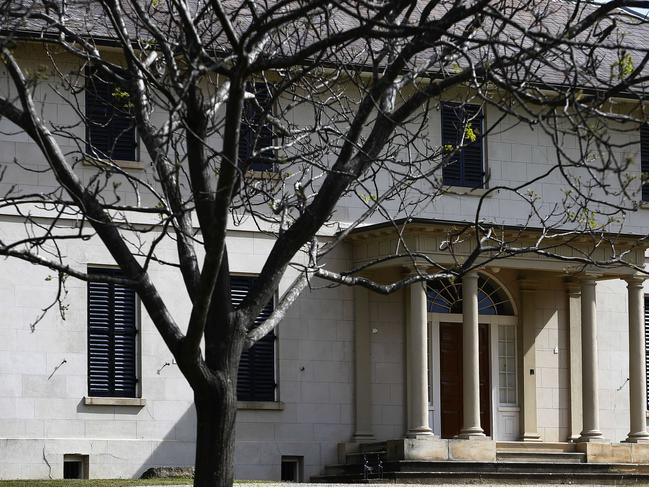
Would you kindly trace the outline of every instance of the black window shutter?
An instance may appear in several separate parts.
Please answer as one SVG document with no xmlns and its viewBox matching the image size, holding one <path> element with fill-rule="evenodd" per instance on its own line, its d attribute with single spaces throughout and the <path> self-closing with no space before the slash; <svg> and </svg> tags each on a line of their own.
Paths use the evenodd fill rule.
<svg viewBox="0 0 649 487">
<path fill-rule="evenodd" d="M 272 94 L 270 85 L 263 83 L 254 83 L 247 87 L 247 91 L 254 91 L 257 103 L 253 100 L 245 100 L 244 105 L 240 130 L 239 158 L 244 166 L 249 165 L 249 169 L 256 171 L 272 171 L 274 167 L 275 155 L 273 149 L 265 150 L 261 149 L 273 146 L 274 136 L 271 124 L 261 120 L 265 112 L 272 113 Z M 256 150 L 257 154 L 253 159 L 253 154 Z"/>
<path fill-rule="evenodd" d="M 649 407 L 649 297 L 645 296 L 644 301 L 644 313 L 645 335 L 644 334 L 645 342 L 645 360 L 646 378 L 647 402 Z"/>
<path fill-rule="evenodd" d="M 442 169 L 443 184 L 448 185 L 475 188 L 482 187 L 484 178 L 482 137 L 483 131 L 483 116 L 479 106 L 473 105 L 462 105 L 454 103 L 442 103 L 441 109 L 442 143 L 445 151 L 454 149 L 463 141 L 463 148 L 457 153 L 452 158 Z M 466 123 L 470 125 L 477 137 L 476 142 L 470 142 L 464 134 Z"/>
<path fill-rule="evenodd" d="M 88 390 L 90 396 L 113 397 L 136 397 L 137 378 L 136 373 L 136 300 L 134 290 L 121 285 L 89 281 L 88 286 Z M 122 275 L 117 269 L 89 269 L 90 273 L 97 274 Z"/>
<path fill-rule="evenodd" d="M 122 98 L 114 96 L 119 85 L 111 81 L 104 79 L 105 75 L 94 74 L 92 70 L 87 71 L 85 96 L 86 106 L 86 150 L 88 154 L 100 159 L 127 160 L 131 161 L 136 160 L 136 153 L 137 143 L 135 132 L 134 119 L 129 110 L 129 102 L 128 97 Z"/>
<path fill-rule="evenodd" d="M 454 150 L 459 141 L 459 118 L 456 113 L 456 106 L 452 104 L 441 104 L 442 145 L 444 149 L 444 153 Z M 442 168 L 443 182 L 446 185 L 457 186 L 461 185 L 461 174 L 460 153 L 455 153 L 448 163 Z"/>
<path fill-rule="evenodd" d="M 649 178 L 649 124 L 642 124 L 640 131 L 640 139 L 641 171 L 645 175 L 643 179 Z M 649 183 L 642 185 L 642 201 L 649 201 Z"/>
<path fill-rule="evenodd" d="M 276 337 L 273 330 L 250 348 L 242 353 L 238 372 L 237 389 L 237 399 L 243 401 L 274 401 L 276 385 L 275 376 L 275 343 Z M 247 294 L 254 277 L 246 276 L 231 276 L 231 298 L 233 306 L 238 306 L 243 300 Z M 272 299 L 263 309 L 255 321 L 257 325 L 263 323 L 272 313 L 274 307 Z"/>
</svg>

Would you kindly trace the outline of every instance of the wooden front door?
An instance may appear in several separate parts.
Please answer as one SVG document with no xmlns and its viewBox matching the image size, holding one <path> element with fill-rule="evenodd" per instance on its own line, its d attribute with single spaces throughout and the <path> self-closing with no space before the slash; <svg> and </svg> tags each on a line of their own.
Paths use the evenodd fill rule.
<svg viewBox="0 0 649 487">
<path fill-rule="evenodd" d="M 440 323 L 440 379 L 441 401 L 441 438 L 452 438 L 459 434 L 463 425 L 463 388 L 462 325 L 455 323 Z M 490 384 L 489 361 L 489 330 L 487 325 L 479 325 L 479 357 L 480 379 L 480 407 L 481 425 L 486 435 L 490 437 Z"/>
</svg>

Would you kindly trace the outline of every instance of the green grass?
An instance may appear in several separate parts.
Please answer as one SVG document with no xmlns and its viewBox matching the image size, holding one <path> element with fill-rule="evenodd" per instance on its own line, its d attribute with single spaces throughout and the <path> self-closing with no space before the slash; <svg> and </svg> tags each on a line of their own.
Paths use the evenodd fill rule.
<svg viewBox="0 0 649 487">
<path fill-rule="evenodd" d="M 170 479 L 104 479 L 82 480 L 0 480 L 0 487 L 100 487 L 123 487 L 140 486 L 163 485 L 192 485 L 194 479 L 190 478 L 174 478 Z M 278 481 L 258 480 L 235 480 L 235 483 L 271 483 Z"/>
<path fill-rule="evenodd" d="M 192 485 L 192 478 L 174 478 L 172 479 L 104 479 L 82 480 L 10 480 L 0 481 L 0 487 L 94 487 L 125 487 L 136 486 L 159 485 Z"/>
</svg>

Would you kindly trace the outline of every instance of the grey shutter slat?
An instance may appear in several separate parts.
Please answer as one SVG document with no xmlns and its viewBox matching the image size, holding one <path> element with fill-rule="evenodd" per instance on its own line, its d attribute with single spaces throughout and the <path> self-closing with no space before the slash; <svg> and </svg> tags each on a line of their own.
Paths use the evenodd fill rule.
<svg viewBox="0 0 649 487">
<path fill-rule="evenodd" d="M 645 341 L 645 362 L 646 376 L 647 402 L 649 407 L 649 297 L 645 296 L 644 301 L 644 313 L 645 335 L 644 334 Z"/>
<path fill-rule="evenodd" d="M 88 388 L 90 396 L 127 397 L 135 397 L 137 384 L 136 367 L 136 300 L 134 291 L 121 285 L 96 282 L 88 282 Z M 116 269 L 89 269 L 90 273 L 98 274 L 121 275 Z"/>
<path fill-rule="evenodd" d="M 462 156 L 463 182 L 466 187 L 477 188 L 482 187 L 484 174 L 483 165 L 483 149 L 482 145 L 483 137 L 483 116 L 478 107 L 474 106 L 470 106 L 465 109 L 466 120 L 471 126 L 478 137 L 475 142 L 469 143 L 465 140 L 466 145 L 462 151 Z"/>
<path fill-rule="evenodd" d="M 111 392 L 111 371 L 112 367 L 110 353 L 111 316 L 110 289 L 108 284 L 95 282 L 88 282 L 88 388 L 90 396 L 109 396 Z"/>
<path fill-rule="evenodd" d="M 454 103 L 442 103 L 441 109 L 442 143 L 444 147 L 451 146 L 455 149 L 463 139 L 463 148 L 442 168 L 443 183 L 447 185 L 477 188 L 483 186 L 484 178 L 483 153 L 483 116 L 478 105 L 462 105 Z M 469 124 L 479 136 L 475 142 L 470 142 L 464 137 L 465 125 Z"/>
<path fill-rule="evenodd" d="M 646 177 L 649 177 L 649 124 L 642 124 L 640 131 L 640 140 L 641 172 L 646 174 Z M 642 184 L 642 201 L 649 201 L 649 184 Z"/>
<path fill-rule="evenodd" d="M 459 141 L 459 136 L 458 117 L 456 113 L 456 105 L 444 103 L 441 108 L 442 144 L 445 152 L 450 148 L 455 149 Z M 456 152 L 448 163 L 443 167 L 442 171 L 443 183 L 446 185 L 456 186 L 461 185 L 461 177 L 460 154 Z"/>
<path fill-rule="evenodd" d="M 237 386 L 237 399 L 243 401 L 274 401 L 276 385 L 275 376 L 275 332 L 271 331 L 248 350 L 242 352 L 238 373 Z M 249 276 L 232 276 L 231 281 L 231 301 L 234 307 L 239 306 L 247 294 L 254 278 Z M 271 300 L 262 310 L 255 321 L 256 325 L 262 324 L 274 310 L 274 304 Z"/>
<path fill-rule="evenodd" d="M 123 286 L 116 284 L 112 286 L 113 291 L 114 319 L 113 323 L 114 329 L 114 388 L 116 396 L 135 397 L 137 381 L 136 376 L 136 329 L 135 324 L 136 312 L 134 291 Z"/>
</svg>

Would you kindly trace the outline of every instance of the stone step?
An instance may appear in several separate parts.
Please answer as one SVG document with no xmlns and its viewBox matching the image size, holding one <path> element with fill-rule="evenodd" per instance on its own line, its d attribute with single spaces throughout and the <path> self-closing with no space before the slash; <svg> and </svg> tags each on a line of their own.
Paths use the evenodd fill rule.
<svg viewBox="0 0 649 487">
<path fill-rule="evenodd" d="M 378 441 L 380 442 L 363 443 L 359 444 L 358 449 L 359 453 L 365 453 L 382 451 L 386 451 L 386 441 Z"/>
<path fill-rule="evenodd" d="M 401 472 L 397 474 L 389 472 L 384 474 L 381 478 L 375 475 L 371 476 L 366 480 L 360 475 L 317 476 L 311 478 L 311 482 L 324 483 L 393 483 L 397 482 L 410 483 L 425 483 L 430 485 L 456 483 L 460 482 L 475 484 L 510 483 L 514 485 L 537 485 L 541 483 L 597 485 L 635 485 L 642 484 L 646 485 L 649 480 L 648 474 L 594 473 L 573 473 L 567 474 L 563 473 L 533 472 L 518 473 L 512 472 L 503 473 L 499 472 L 483 473 L 478 474 L 474 471 L 451 472 L 439 471 L 437 472 Z"/>
<path fill-rule="evenodd" d="M 385 474 L 391 473 L 396 474 L 403 472 L 416 472 L 424 474 L 428 472 L 444 472 L 450 474 L 457 472 L 471 471 L 478 475 L 485 473 L 521 473 L 552 472 L 556 474 L 570 474 L 576 472 L 597 474 L 613 472 L 621 474 L 636 473 L 649 474 L 649 472 L 638 465 L 589 464 L 578 462 L 510 462 L 506 461 L 498 462 L 437 461 L 403 461 L 383 461 L 382 463 Z M 345 464 L 329 465 L 325 467 L 324 474 L 328 476 L 343 475 L 362 475 L 364 469 L 360 463 L 349 463 Z M 378 462 L 370 460 L 368 466 L 376 468 Z"/>
<path fill-rule="evenodd" d="M 570 452 L 539 451 L 530 450 L 528 451 L 498 450 L 496 456 L 496 462 L 529 463 L 567 463 L 571 464 L 578 463 L 585 463 L 586 459 L 586 454 L 582 453 Z"/>
<path fill-rule="evenodd" d="M 566 452 L 576 452 L 576 443 L 560 442 L 525 442 L 503 441 L 498 441 L 496 444 L 497 451 L 533 451 L 535 452 L 539 451 Z"/>
<path fill-rule="evenodd" d="M 364 462 L 364 458 L 367 458 L 368 462 L 372 465 L 376 464 L 379 458 L 383 461 L 387 452 L 384 450 L 376 450 L 378 451 L 356 452 L 350 452 L 346 454 L 346 465 L 360 465 Z"/>
</svg>

